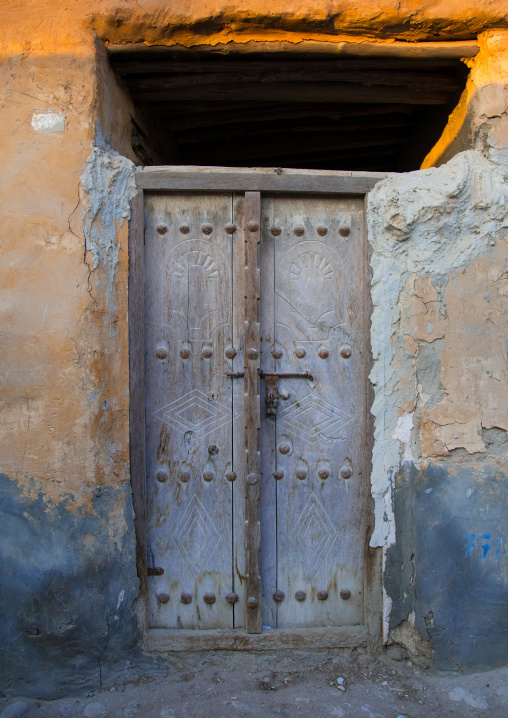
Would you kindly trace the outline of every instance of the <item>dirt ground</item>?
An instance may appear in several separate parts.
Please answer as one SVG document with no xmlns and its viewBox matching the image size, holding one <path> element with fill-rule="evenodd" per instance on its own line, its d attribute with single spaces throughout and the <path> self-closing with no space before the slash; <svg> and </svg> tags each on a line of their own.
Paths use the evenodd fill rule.
<svg viewBox="0 0 508 718">
<path fill-rule="evenodd" d="M 456 673 L 438 674 L 421 667 L 394 651 L 395 660 L 387 655 L 374 659 L 357 651 L 313 651 L 305 652 L 286 651 L 261 653 L 221 652 L 202 654 L 173 654 L 163 657 L 156 672 L 144 670 L 131 682 L 107 686 L 98 691 L 54 701 L 40 701 L 22 698 L 3 700 L 0 704 L 0 718 L 61 718 L 83 717 L 156 718 L 229 718 L 235 716 L 250 718 L 317 718 L 471 718 L 477 716 L 508 718 L 508 668 L 464 676 Z"/>
</svg>

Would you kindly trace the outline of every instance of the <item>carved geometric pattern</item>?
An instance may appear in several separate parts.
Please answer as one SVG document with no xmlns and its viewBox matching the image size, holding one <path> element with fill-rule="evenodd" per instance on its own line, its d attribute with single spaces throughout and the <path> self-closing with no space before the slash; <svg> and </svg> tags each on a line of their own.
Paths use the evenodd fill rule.
<svg viewBox="0 0 508 718">
<path fill-rule="evenodd" d="M 226 423 L 232 420 L 232 411 L 214 399 L 210 399 L 203 393 L 196 389 L 164 406 L 153 414 L 169 425 L 184 433 L 191 431 L 198 437 L 202 437 Z"/>
<path fill-rule="evenodd" d="M 329 440 L 341 440 L 345 438 L 340 429 L 351 421 L 353 417 L 332 404 L 312 394 L 309 394 L 302 399 L 283 409 L 277 416 L 277 422 L 301 438 L 314 442 L 322 438 Z"/>
<path fill-rule="evenodd" d="M 185 272 L 189 266 L 198 266 L 204 268 L 207 272 L 209 279 L 217 279 L 219 275 L 215 261 L 207 254 L 202 251 L 196 250 L 191 250 L 180 256 L 174 266 L 175 278 L 179 279 L 183 279 Z"/>
<path fill-rule="evenodd" d="M 320 254 L 315 252 L 306 252 L 299 255 L 293 262 L 290 268 L 290 278 L 294 280 L 298 279 L 302 270 L 312 267 L 319 269 L 323 274 L 325 279 L 333 279 L 333 268 L 327 258 Z"/>
<path fill-rule="evenodd" d="M 185 512 L 173 533 L 174 540 L 193 573 L 197 575 L 203 570 L 215 547 L 220 537 L 219 533 L 215 527 L 199 498 L 194 494 Z"/>
<path fill-rule="evenodd" d="M 301 514 L 291 529 L 290 535 L 296 549 L 304 561 L 311 575 L 316 574 L 327 554 L 337 539 L 338 534 L 333 524 L 314 492 L 310 496 Z"/>
</svg>

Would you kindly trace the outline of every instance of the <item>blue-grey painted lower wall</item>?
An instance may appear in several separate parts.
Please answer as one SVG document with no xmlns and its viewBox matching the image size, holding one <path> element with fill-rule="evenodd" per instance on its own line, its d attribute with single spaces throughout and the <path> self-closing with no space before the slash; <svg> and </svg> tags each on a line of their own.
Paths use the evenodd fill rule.
<svg viewBox="0 0 508 718">
<path fill-rule="evenodd" d="M 408 463 L 395 479 L 394 504 L 397 542 L 388 550 L 384 581 L 386 590 L 393 602 L 390 624 L 394 628 L 414 610 L 416 627 L 423 639 L 430 640 L 433 650 L 433 666 L 442 669 L 470 671 L 496 667 L 508 664 L 508 554 L 505 542 L 508 538 L 508 486 L 506 477 L 493 467 L 484 464 L 481 472 L 459 465 L 446 468 L 432 465 L 422 472 Z"/>
<path fill-rule="evenodd" d="M 66 501 L 55 505 L 39 496 L 34 500 L 23 497 L 16 482 L 0 475 L 0 690 L 6 695 L 30 695 L 49 699 L 78 690 L 99 688 L 106 672 L 111 682 L 111 671 L 125 672 L 136 659 L 137 627 L 132 604 L 138 592 L 138 582 L 135 563 L 135 537 L 130 487 L 104 490 L 94 498 L 91 512 L 71 510 Z"/>
</svg>

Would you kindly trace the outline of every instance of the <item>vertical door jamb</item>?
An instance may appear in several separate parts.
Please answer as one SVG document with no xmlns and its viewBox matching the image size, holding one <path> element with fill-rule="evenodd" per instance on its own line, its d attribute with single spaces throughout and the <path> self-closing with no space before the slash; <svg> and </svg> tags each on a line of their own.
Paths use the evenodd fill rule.
<svg viewBox="0 0 508 718">
<path fill-rule="evenodd" d="M 259 388 L 260 346 L 260 328 L 258 312 L 260 292 L 260 272 L 258 264 L 258 251 L 260 240 L 260 192 L 245 192 L 244 215 L 245 258 L 245 288 L 244 385 L 246 472 L 245 489 L 246 503 L 245 507 L 246 577 L 246 629 L 248 633 L 261 633 L 262 627 L 261 600 L 261 583 L 259 559 L 260 547 L 260 521 L 259 510 L 260 494 L 259 471 L 260 467 L 259 458 L 260 405 Z"/>
</svg>

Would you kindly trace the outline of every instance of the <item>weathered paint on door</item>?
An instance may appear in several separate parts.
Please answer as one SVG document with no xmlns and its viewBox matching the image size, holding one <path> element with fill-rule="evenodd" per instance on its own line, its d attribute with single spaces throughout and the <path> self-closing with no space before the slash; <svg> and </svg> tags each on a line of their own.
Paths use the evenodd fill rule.
<svg viewBox="0 0 508 718">
<path fill-rule="evenodd" d="M 365 341 L 363 200 L 353 198 L 285 196 L 261 197 L 259 268 L 260 272 L 259 331 L 253 331 L 249 310 L 249 277 L 256 277 L 256 267 L 244 272 L 252 237 L 243 225 L 244 199 L 241 194 L 166 194 L 145 195 L 145 308 L 147 507 L 148 566 L 164 568 L 164 574 L 149 578 L 149 626 L 171 628 L 245 628 L 250 596 L 245 593 L 247 565 L 252 540 L 252 497 L 256 497 L 249 463 L 254 439 L 245 428 L 260 406 L 259 456 L 262 604 L 262 624 L 272 628 L 355 625 L 363 622 L 366 482 L 365 469 Z M 249 354 L 254 348 L 261 375 L 256 393 L 249 386 Z M 280 378 L 273 394 L 274 378 L 263 373 L 299 375 Z M 248 215 L 247 228 L 258 224 Z M 272 394 L 267 406 L 266 385 Z"/>
</svg>

